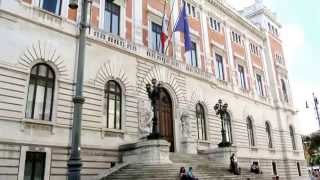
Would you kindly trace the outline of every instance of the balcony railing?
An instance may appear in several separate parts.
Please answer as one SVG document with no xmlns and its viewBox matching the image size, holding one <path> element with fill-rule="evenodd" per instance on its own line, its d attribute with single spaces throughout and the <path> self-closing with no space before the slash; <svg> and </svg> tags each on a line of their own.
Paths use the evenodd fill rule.
<svg viewBox="0 0 320 180">
<path fill-rule="evenodd" d="M 188 73 L 203 79 L 213 81 L 214 77 L 212 73 L 210 73 L 206 72 L 199 68 L 195 67 L 194 67 L 179 60 L 174 59 L 171 57 L 169 57 L 149 48 L 145 47 L 146 46 L 136 44 L 132 42 L 110 33 L 107 33 L 101 30 L 93 28 L 91 28 L 87 33 L 88 38 L 94 40 L 98 41 L 109 46 L 111 46 L 119 49 L 133 54 L 142 58 L 150 60 L 156 63 L 162 64 L 174 69 Z"/>
</svg>

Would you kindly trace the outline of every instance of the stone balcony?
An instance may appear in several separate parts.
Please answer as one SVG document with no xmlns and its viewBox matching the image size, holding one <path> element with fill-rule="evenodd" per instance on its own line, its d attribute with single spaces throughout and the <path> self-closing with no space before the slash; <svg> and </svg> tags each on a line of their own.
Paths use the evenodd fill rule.
<svg viewBox="0 0 320 180">
<path fill-rule="evenodd" d="M 202 69 L 195 67 L 185 63 L 181 60 L 174 59 L 142 45 L 137 44 L 110 33 L 107 33 L 99 29 L 91 28 L 87 33 L 87 37 L 92 40 L 100 42 L 104 44 L 132 54 L 146 60 L 163 65 L 169 68 L 188 74 L 192 76 L 196 76 L 198 78 L 212 82 L 216 81 L 213 74 L 202 70 Z"/>
</svg>

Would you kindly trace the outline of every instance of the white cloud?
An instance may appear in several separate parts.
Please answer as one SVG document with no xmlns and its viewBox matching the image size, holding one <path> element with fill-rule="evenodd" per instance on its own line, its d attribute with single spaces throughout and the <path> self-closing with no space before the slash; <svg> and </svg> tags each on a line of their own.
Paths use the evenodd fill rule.
<svg viewBox="0 0 320 180">
<path fill-rule="evenodd" d="M 281 30 L 281 34 L 283 42 L 284 53 L 288 63 L 290 63 L 297 57 L 299 50 L 303 49 L 305 44 L 305 35 L 303 27 L 297 24 L 287 24 L 286 26 L 285 24 Z"/>
<path fill-rule="evenodd" d="M 292 83 L 292 90 L 294 94 L 294 103 L 299 112 L 298 111 L 298 116 L 295 123 L 295 126 L 299 133 L 305 134 L 309 134 L 319 129 L 319 125 L 316 119 L 312 94 L 314 92 L 320 92 L 320 88 L 319 87 L 315 89 L 314 85 L 312 84 L 307 84 L 304 82 L 295 82 L 297 83 Z M 308 101 L 309 108 L 307 110 L 306 105 L 306 101 Z"/>
</svg>

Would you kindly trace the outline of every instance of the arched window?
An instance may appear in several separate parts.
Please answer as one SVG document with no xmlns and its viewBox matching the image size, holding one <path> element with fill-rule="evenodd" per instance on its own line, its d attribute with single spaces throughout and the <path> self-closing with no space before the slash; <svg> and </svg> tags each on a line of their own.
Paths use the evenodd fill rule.
<svg viewBox="0 0 320 180">
<path fill-rule="evenodd" d="M 226 138 L 227 142 L 228 142 L 232 143 L 232 131 L 231 122 L 231 118 L 229 113 L 226 113 L 225 116 L 224 121 L 224 125 L 226 133 Z"/>
<path fill-rule="evenodd" d="M 256 143 L 255 144 L 254 132 L 252 119 L 249 117 L 247 119 L 247 127 L 248 135 L 249 143 L 251 147 L 254 147 Z"/>
<path fill-rule="evenodd" d="M 273 148 L 272 138 L 271 127 L 269 122 L 267 122 L 265 123 L 266 129 L 266 131 L 268 139 L 268 146 L 269 148 Z"/>
<path fill-rule="evenodd" d="M 53 103 L 54 95 L 55 80 L 55 76 L 54 72 L 51 67 L 46 64 L 41 63 L 36 65 L 32 67 L 30 77 L 28 88 L 27 102 L 25 116 L 26 118 L 42 120 L 51 120 L 52 116 Z"/>
<path fill-rule="evenodd" d="M 294 129 L 292 125 L 290 125 L 289 128 L 290 134 L 292 145 L 293 150 L 297 150 L 296 149 L 295 134 Z"/>
<path fill-rule="evenodd" d="M 122 102 L 122 93 L 120 85 L 115 81 L 113 80 L 109 80 L 105 86 L 105 94 L 106 112 L 106 116 L 107 120 L 106 124 L 107 128 L 116 129 L 121 129 L 121 120 L 122 116 L 121 114 L 122 108 L 121 110 Z"/>
<path fill-rule="evenodd" d="M 196 106 L 196 113 L 197 125 L 198 135 L 198 139 L 203 140 L 207 140 L 206 130 L 205 113 L 203 106 L 199 103 Z"/>
<path fill-rule="evenodd" d="M 281 79 L 281 85 L 283 97 L 285 102 L 289 102 L 289 100 L 287 90 L 286 84 L 284 80 L 285 79 Z"/>
</svg>

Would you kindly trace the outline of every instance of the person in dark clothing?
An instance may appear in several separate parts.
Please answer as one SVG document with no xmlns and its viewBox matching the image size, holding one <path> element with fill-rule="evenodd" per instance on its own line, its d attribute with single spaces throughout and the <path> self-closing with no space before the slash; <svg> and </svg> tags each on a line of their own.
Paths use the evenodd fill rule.
<svg viewBox="0 0 320 180">
<path fill-rule="evenodd" d="M 179 176 L 180 180 L 187 180 L 188 178 L 187 179 L 187 174 L 185 168 L 183 167 L 180 168 Z"/>
<path fill-rule="evenodd" d="M 188 180 L 197 180 L 199 179 L 194 176 L 192 171 L 192 167 L 189 167 L 189 169 L 187 175 Z"/>
</svg>

